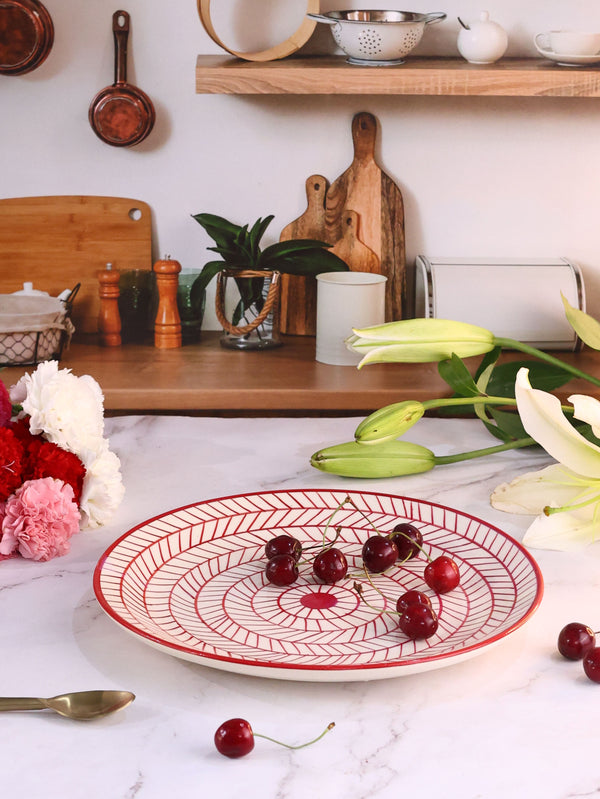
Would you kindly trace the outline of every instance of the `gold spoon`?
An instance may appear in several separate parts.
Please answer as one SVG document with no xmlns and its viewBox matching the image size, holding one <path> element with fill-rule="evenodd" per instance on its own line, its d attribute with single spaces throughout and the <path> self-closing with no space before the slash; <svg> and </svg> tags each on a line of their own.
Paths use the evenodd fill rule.
<svg viewBox="0 0 600 799">
<path fill-rule="evenodd" d="M 0 711 L 40 710 L 49 709 L 54 711 L 63 716 L 77 720 L 88 720 L 103 717 L 126 707 L 135 699 L 135 695 L 129 691 L 111 690 L 107 691 L 99 690 L 73 692 L 49 698 L 17 697 L 0 697 Z"/>
</svg>

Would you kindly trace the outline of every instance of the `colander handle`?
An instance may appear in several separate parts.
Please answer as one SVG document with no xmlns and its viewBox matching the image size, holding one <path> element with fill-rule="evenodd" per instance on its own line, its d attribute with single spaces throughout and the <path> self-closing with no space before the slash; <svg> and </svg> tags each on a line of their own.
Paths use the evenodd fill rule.
<svg viewBox="0 0 600 799">
<path fill-rule="evenodd" d="M 424 21 L 425 25 L 442 21 L 447 18 L 447 14 L 443 12 L 435 12 L 429 13 L 424 15 Z"/>
<path fill-rule="evenodd" d="M 337 24 L 338 20 L 319 14 L 313 13 L 308 13 L 306 16 L 314 20 L 328 24 L 333 25 Z"/>
</svg>

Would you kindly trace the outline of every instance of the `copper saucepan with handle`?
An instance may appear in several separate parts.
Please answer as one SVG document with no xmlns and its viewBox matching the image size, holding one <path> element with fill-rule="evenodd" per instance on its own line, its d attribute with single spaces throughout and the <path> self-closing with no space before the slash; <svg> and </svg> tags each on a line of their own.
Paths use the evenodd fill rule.
<svg viewBox="0 0 600 799">
<path fill-rule="evenodd" d="M 123 147 L 136 145 L 145 139 L 151 131 L 155 121 L 155 111 L 152 101 L 141 89 L 127 82 L 127 48 L 130 26 L 130 16 L 126 11 L 118 10 L 113 15 L 113 32 L 115 44 L 115 81 L 113 85 L 105 88 L 96 95 L 89 108 L 89 120 L 93 130 L 101 140 L 110 145 Z"/>
<path fill-rule="evenodd" d="M 0 0 L 0 75 L 20 75 L 30 72 L 40 66 L 50 53 L 54 40 L 54 28 L 52 19 L 46 7 L 38 0 Z"/>
</svg>

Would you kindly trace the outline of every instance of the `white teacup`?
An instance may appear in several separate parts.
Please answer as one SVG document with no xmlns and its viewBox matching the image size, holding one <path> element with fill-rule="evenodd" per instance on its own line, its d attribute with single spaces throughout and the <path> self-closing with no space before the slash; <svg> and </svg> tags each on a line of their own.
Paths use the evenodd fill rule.
<svg viewBox="0 0 600 799">
<path fill-rule="evenodd" d="M 600 52 L 600 33 L 592 33 L 563 30 L 550 31 L 548 39 L 551 50 L 557 54 L 564 54 L 582 56 L 591 56 Z"/>
</svg>

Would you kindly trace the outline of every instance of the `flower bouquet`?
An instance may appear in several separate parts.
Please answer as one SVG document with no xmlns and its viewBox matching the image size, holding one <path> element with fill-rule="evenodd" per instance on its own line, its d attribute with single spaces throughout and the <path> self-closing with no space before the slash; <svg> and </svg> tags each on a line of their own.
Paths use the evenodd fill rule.
<svg viewBox="0 0 600 799">
<path fill-rule="evenodd" d="M 438 371 L 454 395 L 425 401 L 401 401 L 374 412 L 357 427 L 354 441 L 323 448 L 311 457 L 313 467 L 338 475 L 356 477 L 392 477 L 428 471 L 438 465 L 454 463 L 522 447 L 540 445 L 557 463 L 497 487 L 490 498 L 493 506 L 504 511 L 537 516 L 522 539 L 528 546 L 552 549 L 570 549 L 600 538 L 600 400 L 584 394 L 572 394 L 565 406 L 550 392 L 575 377 L 599 388 L 600 378 L 519 341 L 495 337 L 492 332 L 472 324 L 430 318 L 407 320 L 355 331 L 346 344 L 363 356 L 358 368 L 370 363 L 399 362 L 438 362 Z M 420 445 L 400 439 L 428 410 L 447 416 L 458 409 L 472 411 L 501 443 L 483 449 L 441 456 Z M 593 317 L 571 306 L 563 296 L 566 318 L 582 341 L 594 350 L 600 350 L 600 324 Z M 517 350 L 536 360 L 498 362 L 502 348 Z M 461 359 L 483 355 L 473 376 Z"/>
<path fill-rule="evenodd" d="M 0 381 L 0 560 L 16 556 L 42 561 L 66 554 L 70 547 L 70 538 L 82 527 L 97 527 L 106 523 L 119 505 L 124 493 L 118 457 L 112 452 L 104 435 L 103 395 L 97 382 L 90 376 L 77 377 L 67 369 L 59 370 L 56 361 L 41 362 L 33 373 L 25 375 L 9 390 Z"/>
</svg>

